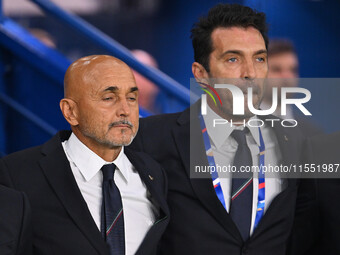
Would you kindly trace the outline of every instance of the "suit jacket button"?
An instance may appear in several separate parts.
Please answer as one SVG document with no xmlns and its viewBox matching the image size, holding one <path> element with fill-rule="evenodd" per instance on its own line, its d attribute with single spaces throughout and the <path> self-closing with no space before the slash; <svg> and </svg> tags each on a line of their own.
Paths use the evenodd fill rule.
<svg viewBox="0 0 340 255">
<path fill-rule="evenodd" d="M 249 253 L 246 251 L 248 251 L 246 246 L 243 246 L 242 249 L 242 253 L 240 254 L 245 255 Z"/>
</svg>

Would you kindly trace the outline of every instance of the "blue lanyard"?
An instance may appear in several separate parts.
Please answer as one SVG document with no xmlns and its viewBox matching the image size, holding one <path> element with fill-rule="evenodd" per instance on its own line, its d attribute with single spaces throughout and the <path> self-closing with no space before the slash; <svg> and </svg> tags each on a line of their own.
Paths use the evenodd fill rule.
<svg viewBox="0 0 340 255">
<path fill-rule="evenodd" d="M 263 169 L 265 162 L 265 146 L 260 128 L 258 128 L 259 132 L 260 141 L 259 152 L 260 150 L 259 165 L 259 173 L 258 178 L 259 182 L 258 187 L 258 200 L 254 228 L 255 229 L 263 216 L 265 204 L 265 175 Z M 203 116 L 199 115 L 203 139 L 205 147 L 208 162 L 210 167 L 214 167 L 215 171 L 211 171 L 213 186 L 217 196 L 220 201 L 227 211 L 226 207 L 223 192 L 221 187 L 220 180 L 218 175 L 218 171 L 216 171 L 216 166 L 215 161 L 212 150 L 209 137 Z"/>
</svg>

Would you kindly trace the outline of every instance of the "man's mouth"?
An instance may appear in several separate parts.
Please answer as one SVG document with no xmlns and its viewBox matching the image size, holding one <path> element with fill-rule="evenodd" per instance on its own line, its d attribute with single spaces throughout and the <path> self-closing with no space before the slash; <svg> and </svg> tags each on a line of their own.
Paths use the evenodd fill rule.
<svg viewBox="0 0 340 255">
<path fill-rule="evenodd" d="M 248 88 L 252 88 L 252 94 L 255 95 L 253 94 L 258 94 L 259 92 L 259 86 L 258 88 L 257 84 L 247 84 L 245 85 L 240 87 L 240 88 L 242 91 L 244 95 L 248 94 Z"/>
</svg>

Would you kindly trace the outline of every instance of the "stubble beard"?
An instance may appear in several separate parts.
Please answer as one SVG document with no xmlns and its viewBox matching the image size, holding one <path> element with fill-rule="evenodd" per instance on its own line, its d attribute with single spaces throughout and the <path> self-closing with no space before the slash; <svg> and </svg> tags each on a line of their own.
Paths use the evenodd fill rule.
<svg viewBox="0 0 340 255">
<path fill-rule="evenodd" d="M 113 138 L 111 139 L 107 136 L 109 136 L 109 132 L 112 127 L 110 127 L 105 135 L 101 136 L 98 135 L 99 131 L 91 130 L 87 128 L 83 128 L 81 129 L 81 133 L 85 136 L 93 140 L 99 144 L 103 145 L 111 149 L 114 149 L 118 147 L 127 146 L 131 144 L 137 133 L 137 131 L 128 138 L 126 134 L 127 130 L 122 129 L 121 132 L 121 140 L 123 141 L 114 141 L 117 139 Z"/>
</svg>

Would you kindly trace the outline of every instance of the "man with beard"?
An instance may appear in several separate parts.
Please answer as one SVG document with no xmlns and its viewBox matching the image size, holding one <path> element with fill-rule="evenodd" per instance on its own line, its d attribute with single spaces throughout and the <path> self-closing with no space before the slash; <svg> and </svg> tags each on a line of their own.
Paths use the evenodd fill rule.
<svg viewBox="0 0 340 255">
<path fill-rule="evenodd" d="M 140 131 L 133 144 L 134 147 L 146 152 L 163 165 L 168 175 L 169 182 L 168 199 L 171 216 L 169 224 L 160 244 L 162 254 L 248 254 L 286 254 L 286 248 L 293 221 L 297 187 L 297 180 L 290 179 L 286 180 L 274 175 L 262 176 L 263 172 L 245 175 L 236 175 L 231 178 L 223 178 L 223 173 L 213 171 L 200 174 L 195 173 L 195 166 L 233 166 L 238 174 L 242 167 L 277 166 L 281 164 L 296 164 L 299 160 L 301 141 L 291 128 L 284 128 L 279 124 L 272 126 L 267 123 L 260 128 L 244 124 L 250 121 L 258 121 L 248 107 L 247 98 L 252 95 L 252 105 L 257 110 L 262 99 L 264 88 L 264 80 L 267 76 L 267 31 L 264 14 L 255 11 L 248 7 L 235 4 L 219 4 L 211 9 L 207 16 L 201 18 L 192 29 L 192 38 L 195 60 L 192 66 L 193 75 L 199 84 L 211 94 L 219 95 L 220 102 L 216 99 L 216 105 L 211 97 L 207 95 L 207 106 L 200 100 L 183 112 L 149 117 L 140 120 Z M 228 89 L 214 87 L 215 82 L 237 86 L 245 95 L 241 107 L 245 109 L 242 115 L 233 114 L 233 104 L 232 95 Z M 227 125 L 213 125 L 213 119 L 223 119 Z M 248 87 L 253 89 L 253 95 L 247 94 Z M 203 115 L 201 108 L 207 111 Z"/>
<path fill-rule="evenodd" d="M 145 154 L 133 151 L 124 147 L 131 143 L 137 132 L 139 124 L 138 97 L 138 90 L 131 70 L 125 63 L 111 56 L 100 55 L 81 58 L 72 64 L 65 73 L 64 88 L 65 98 L 60 101 L 60 108 L 65 118 L 71 126 L 72 132 L 61 131 L 44 145 L 18 152 L 3 158 L 0 163 L 0 179 L 7 185 L 26 193 L 32 206 L 33 230 L 33 254 L 112 254 L 156 254 L 158 242 L 168 222 L 168 209 L 165 201 L 166 185 L 165 175 L 160 165 Z"/>
</svg>

